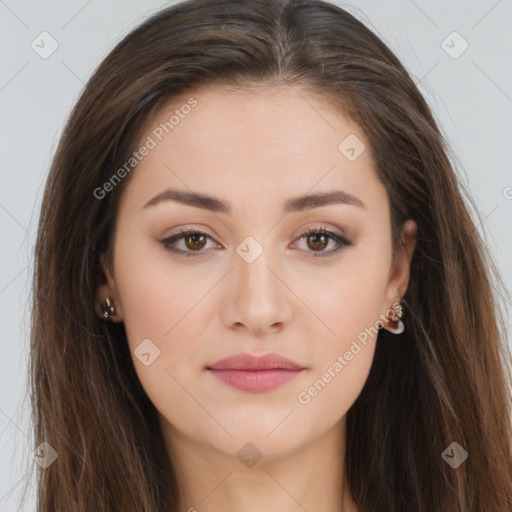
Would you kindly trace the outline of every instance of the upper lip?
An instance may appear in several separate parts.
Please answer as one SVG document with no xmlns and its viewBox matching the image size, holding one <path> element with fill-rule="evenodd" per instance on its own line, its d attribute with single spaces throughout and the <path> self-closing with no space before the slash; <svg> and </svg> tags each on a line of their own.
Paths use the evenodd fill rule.
<svg viewBox="0 0 512 512">
<path fill-rule="evenodd" d="M 211 365 L 208 366 L 207 369 L 214 370 L 265 370 L 276 369 L 299 370 L 304 369 L 304 367 L 297 363 L 278 354 L 272 353 L 266 354 L 262 356 L 256 356 L 246 353 L 243 353 L 224 358 Z"/>
</svg>

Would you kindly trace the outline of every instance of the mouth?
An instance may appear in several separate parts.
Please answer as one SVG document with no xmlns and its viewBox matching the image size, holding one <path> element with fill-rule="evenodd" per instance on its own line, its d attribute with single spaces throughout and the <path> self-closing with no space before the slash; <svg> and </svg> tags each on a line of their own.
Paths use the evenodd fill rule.
<svg viewBox="0 0 512 512">
<path fill-rule="evenodd" d="M 277 354 L 268 354 L 258 357 L 245 353 L 229 357 L 216 362 L 206 368 L 210 373 L 227 385 L 236 389 L 251 392 L 265 392 L 276 388 L 295 378 L 306 368 L 297 363 Z"/>
</svg>

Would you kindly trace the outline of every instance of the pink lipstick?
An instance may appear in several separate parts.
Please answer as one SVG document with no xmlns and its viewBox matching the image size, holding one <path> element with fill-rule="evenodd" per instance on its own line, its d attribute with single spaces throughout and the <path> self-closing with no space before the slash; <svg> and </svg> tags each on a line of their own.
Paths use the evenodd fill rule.
<svg viewBox="0 0 512 512">
<path fill-rule="evenodd" d="M 271 390 L 291 380 L 301 373 L 306 368 L 278 354 L 271 353 L 258 357 L 245 353 L 237 355 L 225 358 L 207 367 L 207 370 L 226 384 L 240 390 L 252 392 L 263 392 Z"/>
</svg>

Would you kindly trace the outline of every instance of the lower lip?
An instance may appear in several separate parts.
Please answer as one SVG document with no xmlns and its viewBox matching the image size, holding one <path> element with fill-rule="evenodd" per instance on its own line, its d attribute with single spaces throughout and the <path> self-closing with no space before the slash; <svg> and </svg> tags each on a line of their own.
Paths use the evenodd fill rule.
<svg viewBox="0 0 512 512">
<path fill-rule="evenodd" d="M 273 369 L 265 370 L 220 370 L 208 369 L 211 373 L 228 385 L 234 388 L 245 391 L 254 392 L 264 392 L 274 389 L 295 378 L 302 370 Z"/>
</svg>

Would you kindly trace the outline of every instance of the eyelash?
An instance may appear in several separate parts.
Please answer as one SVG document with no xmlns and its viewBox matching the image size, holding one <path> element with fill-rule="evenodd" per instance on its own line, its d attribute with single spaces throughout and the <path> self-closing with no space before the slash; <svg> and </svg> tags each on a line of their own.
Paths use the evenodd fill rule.
<svg viewBox="0 0 512 512">
<path fill-rule="evenodd" d="M 323 227 L 313 228 L 301 234 L 298 238 L 298 240 L 311 235 L 321 234 L 329 237 L 340 245 L 335 249 L 327 252 L 323 252 L 315 254 L 315 251 L 309 251 L 314 253 L 312 257 L 329 257 L 337 253 L 347 247 L 352 246 L 355 244 L 346 238 Z M 161 243 L 165 249 L 173 253 L 187 257 L 201 257 L 200 251 L 184 251 L 170 247 L 170 244 L 175 242 L 187 236 L 194 235 L 203 235 L 210 239 L 212 238 L 206 233 L 195 230 L 182 230 L 178 233 L 161 241 Z"/>
</svg>

